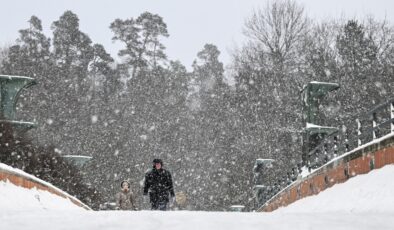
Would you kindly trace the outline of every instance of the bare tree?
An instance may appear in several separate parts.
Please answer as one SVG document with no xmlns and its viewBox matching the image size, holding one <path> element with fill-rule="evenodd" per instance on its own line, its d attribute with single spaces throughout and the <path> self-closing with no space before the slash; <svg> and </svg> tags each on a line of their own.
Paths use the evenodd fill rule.
<svg viewBox="0 0 394 230">
<path fill-rule="evenodd" d="M 393 60 L 392 55 L 394 48 L 394 30 L 393 26 L 389 24 L 389 23 L 386 19 L 382 21 L 376 21 L 372 16 L 368 16 L 363 24 L 365 29 L 366 36 L 372 40 L 376 44 L 377 48 L 377 55 L 378 59 L 382 62 L 389 62 Z"/>
<path fill-rule="evenodd" d="M 304 13 L 304 8 L 291 0 L 280 0 L 272 3 L 268 3 L 265 8 L 254 11 L 251 17 L 246 20 L 244 32 L 245 35 L 261 44 L 263 49 L 262 51 L 267 53 L 271 58 L 272 63 L 280 72 L 284 70 L 284 67 L 293 62 L 300 43 L 308 30 L 308 20 Z"/>
</svg>

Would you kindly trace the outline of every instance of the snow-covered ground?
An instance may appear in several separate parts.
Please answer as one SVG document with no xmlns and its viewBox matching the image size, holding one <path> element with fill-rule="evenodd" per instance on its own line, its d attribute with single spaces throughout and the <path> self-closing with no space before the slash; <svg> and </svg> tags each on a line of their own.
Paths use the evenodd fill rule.
<svg viewBox="0 0 394 230">
<path fill-rule="evenodd" d="M 62 198 L 47 191 L 40 190 L 34 189 L 28 189 L 17 186 L 9 182 L 0 181 L 0 217 L 7 213 L 30 212 L 34 212 L 42 210 L 50 211 L 59 210 L 85 210 L 71 202 L 70 199 Z"/>
<path fill-rule="evenodd" d="M 50 200 L 54 198 L 57 199 L 58 197 L 48 192 L 44 192 L 41 190 L 37 190 L 35 189 L 29 190 L 17 187 L 11 183 L 7 183 L 0 181 L 1 185 L 0 190 L 0 210 L 7 203 L 14 200 L 18 201 L 13 203 L 23 203 L 29 205 L 33 205 L 32 208 L 36 207 L 34 203 L 37 199 L 39 201 L 43 200 L 39 197 L 44 197 L 50 199 Z M 24 178 L 36 183 L 43 185 L 51 190 L 63 195 L 65 197 L 69 197 L 66 199 L 60 200 L 61 202 L 68 201 L 71 199 L 83 205 L 87 209 L 91 209 L 74 197 L 65 192 L 51 184 L 38 178 L 19 169 L 11 167 L 5 164 L 0 163 L 0 170 L 10 174 L 17 175 L 22 178 Z M 51 206 L 50 202 L 44 204 L 41 202 L 38 206 L 47 208 Z M 53 207 L 60 207 L 63 209 L 62 205 L 56 205 Z M 18 194 L 21 199 L 16 199 Z M 35 198 L 31 204 L 32 197 Z M 8 200 L 7 198 L 9 197 L 14 197 Z M 48 207 L 45 206 L 48 205 Z"/>
<path fill-rule="evenodd" d="M 368 174 L 355 177 L 343 184 L 336 185 L 315 196 L 303 199 L 289 206 L 270 213 L 247 213 L 203 212 L 179 211 L 175 212 L 143 211 L 132 212 L 124 211 L 105 211 L 99 212 L 87 211 L 77 207 L 73 211 L 66 199 L 60 198 L 63 202 L 53 200 L 40 193 L 41 201 L 38 206 L 36 200 L 24 197 L 35 197 L 36 190 L 25 191 L 7 183 L 0 184 L 0 229 L 13 230 L 40 229 L 54 229 L 58 230 L 67 229 L 99 230 L 104 229 L 133 229 L 144 230 L 171 229 L 176 230 L 213 229 L 217 230 L 254 229 L 272 229 L 276 230 L 283 229 L 313 229 L 326 230 L 341 229 L 345 230 L 394 229 L 394 182 L 392 178 L 394 174 L 394 166 L 390 165 L 378 170 L 373 171 Z M 20 190 L 26 192 L 23 196 L 19 195 Z M 3 199 L 3 195 L 8 197 Z"/>
<path fill-rule="evenodd" d="M 334 212 L 365 213 L 394 213 L 394 180 L 392 179 L 394 175 L 394 165 L 389 165 L 377 170 L 374 170 L 367 174 L 357 176 L 349 180 L 345 183 L 335 185 L 331 188 L 325 190 L 317 195 L 308 197 L 298 201 L 284 208 L 280 208 L 278 212 L 286 213 L 299 212 L 321 213 Z"/>
</svg>

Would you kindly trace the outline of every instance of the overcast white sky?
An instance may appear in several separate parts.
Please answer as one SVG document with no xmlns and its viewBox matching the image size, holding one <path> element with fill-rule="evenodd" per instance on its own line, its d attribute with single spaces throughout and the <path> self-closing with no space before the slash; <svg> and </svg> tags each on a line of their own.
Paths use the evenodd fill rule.
<svg viewBox="0 0 394 230">
<path fill-rule="evenodd" d="M 220 59 L 227 65 L 230 60 L 229 52 L 236 44 L 241 45 L 243 38 L 242 29 L 245 18 L 249 16 L 254 8 L 260 8 L 266 6 L 267 0 L 14 0 L 1 0 L 0 27 L 0 46 L 13 43 L 18 36 L 18 30 L 27 28 L 27 22 L 31 15 L 35 15 L 42 20 L 45 33 L 51 37 L 50 25 L 56 20 L 67 10 L 71 10 L 78 15 L 80 22 L 80 29 L 89 35 L 93 42 L 103 44 L 113 57 L 117 59 L 117 51 L 121 48 L 121 44 L 113 43 L 111 39 L 113 35 L 109 28 L 110 23 L 117 18 L 126 19 L 131 17 L 135 18 L 145 11 L 161 15 L 168 27 L 170 37 L 163 41 L 167 48 L 167 53 L 170 59 L 178 59 L 189 68 L 196 56 L 197 52 L 201 50 L 206 42 L 216 44 L 222 53 Z M 308 15 L 312 18 L 318 19 L 346 17 L 356 17 L 360 18 L 368 14 L 374 15 L 377 19 L 386 19 L 392 23 L 394 22 L 394 0 L 298 0 L 305 8 Z"/>
</svg>

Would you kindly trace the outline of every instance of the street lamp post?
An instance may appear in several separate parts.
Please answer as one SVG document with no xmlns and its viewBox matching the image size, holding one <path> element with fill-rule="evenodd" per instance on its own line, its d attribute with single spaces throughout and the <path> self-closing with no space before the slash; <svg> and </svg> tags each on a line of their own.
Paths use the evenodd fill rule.
<svg viewBox="0 0 394 230">
<path fill-rule="evenodd" d="M 36 127 L 35 123 L 31 122 L 15 121 L 16 108 L 16 104 L 19 96 L 23 89 L 27 88 L 38 83 L 34 79 L 29 77 L 19 76 L 0 75 L 0 116 L 1 114 L 0 123 L 1 126 L 10 125 L 13 129 L 14 134 L 22 133 L 34 127 Z"/>
<path fill-rule="evenodd" d="M 321 101 L 327 93 L 335 90 L 339 89 L 340 85 L 336 83 L 320 82 L 313 81 L 306 84 L 301 92 L 303 105 L 303 120 L 305 124 L 303 135 L 303 148 L 302 159 L 303 165 L 307 165 L 309 159 L 308 154 L 313 148 L 317 146 L 320 141 L 325 137 L 334 133 L 338 131 L 338 128 L 335 127 L 323 126 L 318 125 L 319 121 L 319 106 Z"/>
</svg>

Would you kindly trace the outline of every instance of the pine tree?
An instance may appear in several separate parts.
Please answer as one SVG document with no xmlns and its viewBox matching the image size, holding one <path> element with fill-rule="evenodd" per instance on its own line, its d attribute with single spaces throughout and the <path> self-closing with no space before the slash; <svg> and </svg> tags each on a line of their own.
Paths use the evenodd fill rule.
<svg viewBox="0 0 394 230">
<path fill-rule="evenodd" d="M 137 72 L 144 68 L 154 69 L 161 61 L 166 60 L 166 56 L 164 52 L 165 47 L 160 41 L 160 37 L 168 37 L 167 26 L 159 15 L 146 12 L 144 12 L 136 19 L 131 18 L 126 20 L 117 19 L 112 23 L 110 27 L 114 34 L 113 40 L 118 40 L 126 44 L 126 48 L 119 51 L 119 56 L 126 57 L 126 63 L 132 70 L 132 76 L 135 76 Z"/>
<path fill-rule="evenodd" d="M 17 44 L 10 47 L 7 57 L 3 62 L 2 67 L 3 73 L 7 74 L 27 76 L 41 80 L 48 75 L 51 66 L 50 39 L 43 34 L 42 29 L 41 20 L 35 16 L 32 16 L 29 21 L 29 29 L 24 29 L 19 31 L 20 35 L 19 39 L 17 39 Z"/>
<path fill-rule="evenodd" d="M 66 11 L 59 19 L 52 23 L 54 56 L 58 68 L 58 72 L 62 74 L 62 84 L 64 84 L 68 87 L 66 95 L 70 97 L 72 93 L 82 95 L 85 91 L 86 83 L 86 79 L 88 72 L 88 66 L 92 59 L 94 53 L 93 48 L 91 45 L 92 41 L 87 35 L 79 30 L 79 20 L 76 14 L 70 11 Z"/>
</svg>

